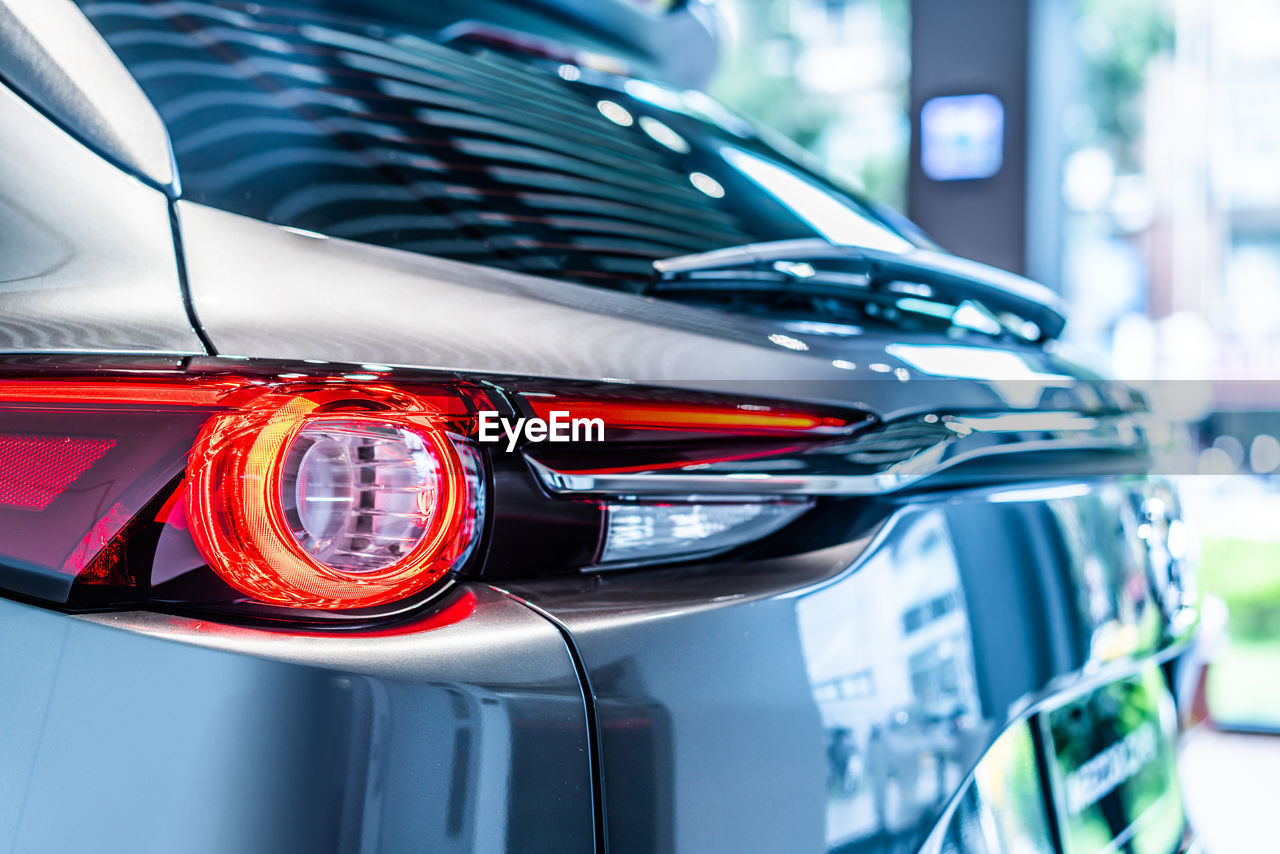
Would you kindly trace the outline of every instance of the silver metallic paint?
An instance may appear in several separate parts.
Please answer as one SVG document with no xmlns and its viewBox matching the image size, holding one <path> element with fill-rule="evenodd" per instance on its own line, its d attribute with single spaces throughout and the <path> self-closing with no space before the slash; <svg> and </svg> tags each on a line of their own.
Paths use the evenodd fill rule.
<svg viewBox="0 0 1280 854">
<path fill-rule="evenodd" d="M 166 196 L 106 162 L 72 138 L 11 91 L 0 85 L 0 204 L 0 352 L 205 353 L 185 312 Z"/>
<path fill-rule="evenodd" d="M 0 77 L 108 158 L 176 195 L 177 181 L 168 134 L 159 116 L 130 73 L 72 0 L 0 0 Z"/>
<path fill-rule="evenodd" d="M 594 847 L 585 712 L 578 679 L 562 637 L 546 620 L 504 595 L 476 584 L 474 613 L 459 622 L 415 634 L 381 637 L 303 636 L 150 613 L 72 617 L 0 599 L 0 652 L 7 696 L 23 701 L 0 703 L 0 846 L 16 852 L 85 851 L 138 854 L 280 854 L 284 852 L 590 852 Z"/>
<path fill-rule="evenodd" d="M 954 410 L 998 411 L 1008 407 L 1000 382 L 926 375 L 893 353 L 884 335 L 808 336 L 779 322 L 753 319 L 669 302 L 307 233 L 182 201 L 176 204 L 193 307 L 213 345 L 221 355 L 369 363 L 551 378 L 637 382 L 734 394 L 859 406 L 887 419 L 915 413 Z M 1006 351 L 1030 379 L 1012 381 L 1031 391 L 1031 402 L 1059 409 L 1092 408 L 1112 393 L 1111 385 L 1039 348 Z M 1053 377 L 1053 388 L 1039 388 L 1039 377 Z M 924 336 L 925 347 L 939 342 Z"/>
<path fill-rule="evenodd" d="M 1166 592 L 1151 574 L 1152 556 L 1138 549 L 1139 504 L 1148 487 L 1137 481 L 1046 482 L 935 494 L 886 505 L 888 521 L 848 543 L 784 559 L 713 561 L 685 569 L 514 584 L 511 592 L 539 606 L 567 627 L 587 670 L 598 710 L 610 850 L 613 854 L 716 851 L 754 852 L 915 850 L 941 817 L 979 756 L 1003 730 L 1054 697 L 1067 696 L 1173 655 L 1187 638 L 1185 621 L 1169 620 L 1159 606 Z M 932 789 L 923 758 L 914 777 L 896 772 L 897 787 L 916 780 L 920 799 L 904 814 L 900 800 L 880 826 L 865 823 L 874 812 L 865 803 L 841 824 L 839 796 L 824 788 L 826 743 L 835 726 L 851 727 L 865 757 L 870 726 L 888 733 L 901 724 L 902 685 L 918 657 L 934 645 L 948 648 L 965 663 L 954 701 L 961 714 L 953 731 L 931 722 L 913 734 L 909 722 L 931 719 L 911 708 L 906 734 L 889 741 L 893 763 L 935 754 L 946 765 L 946 786 Z M 826 690 L 837 675 L 866 667 L 873 670 L 872 692 L 851 699 Z M 953 608 L 911 629 L 906 615 L 946 589 L 954 589 Z M 852 798 L 866 800 L 867 789 L 854 789 Z"/>
</svg>

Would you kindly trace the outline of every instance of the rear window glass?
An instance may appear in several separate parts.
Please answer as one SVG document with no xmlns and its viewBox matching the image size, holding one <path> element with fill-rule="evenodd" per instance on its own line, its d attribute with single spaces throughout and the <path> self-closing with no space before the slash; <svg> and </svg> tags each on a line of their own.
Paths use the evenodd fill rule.
<svg viewBox="0 0 1280 854">
<path fill-rule="evenodd" d="M 334 11 L 336 4 L 281 7 L 219 2 L 134 3 L 81 0 L 80 5 L 135 76 L 168 124 L 186 199 L 279 224 L 417 252 L 638 291 L 651 279 L 653 260 L 758 241 L 811 237 L 897 250 L 911 244 L 882 214 L 761 141 L 747 124 L 701 94 L 489 47 L 465 21 L 438 31 L 406 28 Z"/>
</svg>

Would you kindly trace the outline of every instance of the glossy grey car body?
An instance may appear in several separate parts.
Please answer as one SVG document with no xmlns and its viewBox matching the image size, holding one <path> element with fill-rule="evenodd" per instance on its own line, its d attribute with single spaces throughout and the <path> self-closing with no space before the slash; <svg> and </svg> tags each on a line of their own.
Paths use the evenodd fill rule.
<svg viewBox="0 0 1280 854">
<path fill-rule="evenodd" d="M 382 632 L 290 632 L 149 611 L 68 614 L 0 599 L 0 795 L 0 846 L 12 851 L 709 852 L 996 850 L 995 837 L 1054 852 L 1088 820 L 1171 852 L 1185 839 L 1170 755 L 1173 724 L 1165 675 L 1189 639 L 1190 598 L 1165 538 L 1174 508 L 1146 478 L 1139 406 L 1127 392 L 1062 360 L 1040 342 L 868 329 L 834 335 L 819 324 L 721 312 L 514 270 L 368 244 L 231 212 L 188 198 L 160 117 L 123 63 L 133 31 L 108 25 L 131 4 L 84 3 L 86 13 L 117 42 L 110 46 L 71 2 L 5 2 L 0 15 L 0 351 L 36 363 L 67 357 L 128 365 L 130 359 L 313 361 L 654 386 L 857 407 L 887 425 L 937 425 L 942 414 L 972 419 L 899 458 L 857 470 L 759 474 L 826 503 L 759 549 L 664 568 L 536 576 L 512 561 L 457 580 L 448 600 Z M 1069 773 L 1055 771 L 1055 713 L 1089 722 L 1095 697 L 1114 688 L 1157 733 L 1130 777 L 1155 794 L 1152 804 L 1135 795 L 1104 816 L 1106 795 L 1066 803 Z M 138 4 L 159 15 L 201 15 L 201 4 Z M 945 481 L 972 459 L 1001 462 Z"/>
</svg>

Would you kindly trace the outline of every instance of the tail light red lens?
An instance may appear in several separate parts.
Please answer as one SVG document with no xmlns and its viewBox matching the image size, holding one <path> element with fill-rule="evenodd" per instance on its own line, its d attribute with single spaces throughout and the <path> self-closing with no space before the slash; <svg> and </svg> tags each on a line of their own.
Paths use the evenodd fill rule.
<svg viewBox="0 0 1280 854">
<path fill-rule="evenodd" d="M 479 532 L 483 492 L 477 455 L 465 439 L 475 409 L 468 384 L 449 381 L 411 383 L 404 387 L 332 377 L 184 373 L 170 369 L 139 377 L 108 373 L 95 377 L 0 380 L 0 588 L 14 594 L 76 607 L 140 604 L 179 584 L 179 601 L 216 598 L 311 610 L 358 610 L 407 599 L 428 590 L 465 559 Z"/>
<path fill-rule="evenodd" d="M 7 592 L 62 604 L 72 599 L 73 588 L 93 587 L 93 600 L 111 587 L 113 600 L 133 598 L 138 579 L 123 560 L 112 564 L 98 558 L 113 549 L 125 527 L 182 473 L 186 453 L 210 411 L 209 404 L 229 390 L 217 383 L 202 385 L 183 379 L 173 383 L 144 383 L 73 379 L 54 383 L 0 379 L 0 584 Z"/>
<path fill-rule="evenodd" d="M 864 415 L 616 385 L 472 379 L 424 372 L 328 373 L 325 368 L 209 358 L 180 367 L 155 358 L 116 368 L 0 359 L 0 591 L 71 608 L 139 606 L 216 611 L 233 619 L 372 621 L 403 612 L 434 596 L 458 572 L 510 577 L 677 560 L 717 553 L 766 536 L 802 514 L 812 502 L 763 494 L 724 501 L 672 494 L 656 502 L 610 492 L 578 499 L 548 492 L 534 468 L 546 462 L 561 472 L 660 471 L 792 453 L 845 437 L 866 421 Z M 567 412 L 571 418 L 600 419 L 604 433 L 559 444 L 524 433 L 519 441 L 487 444 L 478 429 L 481 412 L 516 421 Z"/>
<path fill-rule="evenodd" d="M 0 435 L 0 505 L 42 511 L 117 443 L 114 439 L 89 437 Z"/>
<path fill-rule="evenodd" d="M 186 504 L 192 536 L 211 566 L 229 585 L 260 601 L 285 606 L 330 609 L 366 607 L 404 599 L 440 580 L 467 550 L 475 535 L 478 486 L 474 463 L 464 462 L 465 447 L 450 436 L 450 417 L 437 400 L 384 388 L 322 388 L 311 391 L 268 393 L 238 411 L 213 416 L 204 427 L 191 453 Z"/>
<path fill-rule="evenodd" d="M 847 431 L 852 423 L 847 418 L 759 403 L 750 404 L 716 403 L 646 399 L 637 397 L 596 399 L 557 395 L 553 397 L 530 397 L 529 406 L 540 418 L 549 419 L 553 412 L 567 412 L 570 418 L 598 418 L 614 430 L 666 431 L 723 436 L 738 434 L 768 436 L 840 434 Z"/>
</svg>

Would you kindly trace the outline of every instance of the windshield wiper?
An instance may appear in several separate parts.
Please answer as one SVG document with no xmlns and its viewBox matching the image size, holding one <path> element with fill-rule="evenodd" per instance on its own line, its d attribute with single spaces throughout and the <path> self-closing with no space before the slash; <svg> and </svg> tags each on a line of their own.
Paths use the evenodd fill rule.
<svg viewBox="0 0 1280 854">
<path fill-rule="evenodd" d="M 946 253 L 920 248 L 901 253 L 830 243 L 821 239 L 795 239 L 751 244 L 654 261 L 656 280 L 647 292 L 657 296 L 700 295 L 704 298 L 757 298 L 769 300 L 791 297 L 859 302 L 871 316 L 885 318 L 887 311 L 932 316 L 958 326 L 997 335 L 1007 332 L 1030 342 L 1057 338 L 1066 322 L 1063 301 L 1049 289 L 1023 277 Z"/>
</svg>

